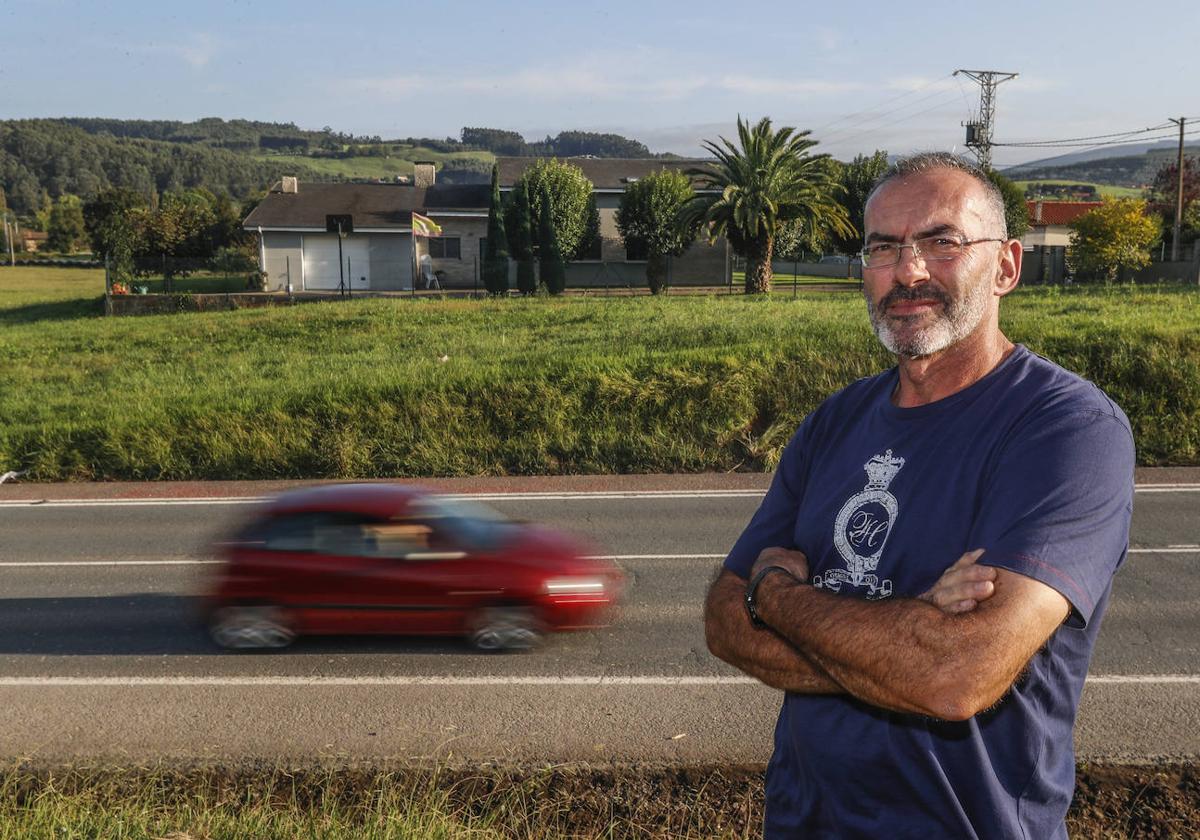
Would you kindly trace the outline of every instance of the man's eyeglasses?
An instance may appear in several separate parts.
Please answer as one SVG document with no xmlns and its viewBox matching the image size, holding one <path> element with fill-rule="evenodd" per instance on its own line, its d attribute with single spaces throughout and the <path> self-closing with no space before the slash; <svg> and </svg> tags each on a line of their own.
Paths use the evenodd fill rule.
<svg viewBox="0 0 1200 840">
<path fill-rule="evenodd" d="M 914 258 L 920 258 L 927 262 L 952 260 L 961 255 L 966 247 L 983 242 L 1002 242 L 1007 240 L 999 238 L 985 238 L 970 240 L 952 236 L 941 235 L 921 238 L 909 244 L 889 242 L 880 242 L 869 244 L 859 252 L 864 268 L 878 268 L 891 266 L 899 263 L 903 248 L 912 248 Z"/>
</svg>

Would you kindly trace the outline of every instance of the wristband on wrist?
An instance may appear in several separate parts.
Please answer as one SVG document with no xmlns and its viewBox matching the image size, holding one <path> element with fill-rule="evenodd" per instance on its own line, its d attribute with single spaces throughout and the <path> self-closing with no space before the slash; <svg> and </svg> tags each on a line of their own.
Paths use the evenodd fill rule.
<svg viewBox="0 0 1200 840">
<path fill-rule="evenodd" d="M 760 618 L 757 610 L 756 597 L 758 587 L 763 579 L 771 572 L 782 572 L 795 581 L 799 582 L 798 578 L 783 566 L 771 565 L 762 569 L 751 579 L 746 588 L 744 599 L 745 606 L 751 622 L 754 627 L 762 629 L 769 626 Z"/>
</svg>

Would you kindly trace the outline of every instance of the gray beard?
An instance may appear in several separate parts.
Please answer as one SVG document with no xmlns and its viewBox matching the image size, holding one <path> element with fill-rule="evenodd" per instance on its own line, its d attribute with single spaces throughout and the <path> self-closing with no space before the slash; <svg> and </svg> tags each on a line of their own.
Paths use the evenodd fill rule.
<svg viewBox="0 0 1200 840">
<path fill-rule="evenodd" d="M 888 293 L 877 306 L 866 297 L 868 313 L 875 334 L 887 350 L 898 356 L 916 358 L 932 355 L 949 347 L 968 336 L 982 322 L 989 296 L 987 285 L 981 281 L 969 285 L 964 296 L 956 301 L 944 292 L 932 288 L 915 290 L 898 286 Z M 893 320 L 903 323 L 903 319 L 893 319 L 883 313 L 896 301 L 932 300 L 942 304 L 942 309 L 934 322 L 920 330 L 901 337 L 893 328 Z"/>
</svg>

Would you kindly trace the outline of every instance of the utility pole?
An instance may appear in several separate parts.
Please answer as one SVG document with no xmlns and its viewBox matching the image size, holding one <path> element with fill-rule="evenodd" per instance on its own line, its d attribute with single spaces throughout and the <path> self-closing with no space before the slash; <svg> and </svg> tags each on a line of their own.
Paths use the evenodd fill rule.
<svg viewBox="0 0 1200 840">
<path fill-rule="evenodd" d="M 1170 121 L 1179 125 L 1179 142 L 1177 162 L 1177 197 L 1172 241 L 1171 262 L 1179 262 L 1179 242 L 1181 230 L 1181 221 L 1183 213 L 1184 163 L 1184 131 L 1186 118 L 1182 117 L 1178 119 L 1169 118 Z"/>
<path fill-rule="evenodd" d="M 998 71 L 972 70 L 959 69 L 954 72 L 954 76 L 962 74 L 978 83 L 981 88 L 980 110 L 978 121 L 966 123 L 966 145 L 973 150 L 979 162 L 980 167 L 986 171 L 991 169 L 991 151 L 995 111 L 995 90 L 999 84 L 1017 77 L 1018 73 L 1010 73 Z"/>
</svg>

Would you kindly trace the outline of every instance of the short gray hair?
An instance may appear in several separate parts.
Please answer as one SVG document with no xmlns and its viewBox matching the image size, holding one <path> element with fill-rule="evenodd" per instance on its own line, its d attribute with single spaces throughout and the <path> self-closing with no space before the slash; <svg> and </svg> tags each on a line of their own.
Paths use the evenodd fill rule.
<svg viewBox="0 0 1200 840">
<path fill-rule="evenodd" d="M 947 152 L 922 152 L 896 161 L 885 171 L 875 183 L 867 197 L 864 207 L 884 185 L 891 181 L 942 169 L 959 171 L 974 179 L 983 189 L 988 203 L 993 211 L 1000 226 L 1000 232 L 1006 240 L 1008 236 L 1004 197 L 999 188 L 989 177 L 985 171 L 962 158 Z"/>
</svg>

